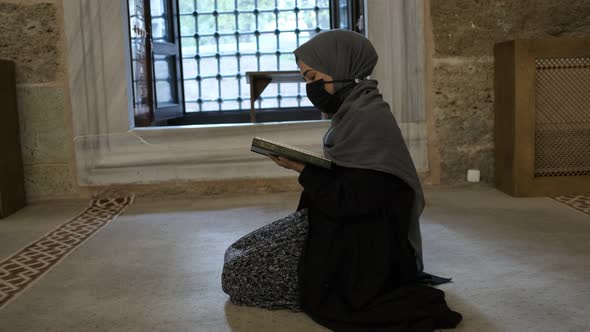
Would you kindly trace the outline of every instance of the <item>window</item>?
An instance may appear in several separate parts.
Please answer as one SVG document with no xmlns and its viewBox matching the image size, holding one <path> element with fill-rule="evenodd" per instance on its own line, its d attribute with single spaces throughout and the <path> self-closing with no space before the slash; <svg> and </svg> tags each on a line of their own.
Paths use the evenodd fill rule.
<svg viewBox="0 0 590 332">
<path fill-rule="evenodd" d="M 249 72 L 297 70 L 292 51 L 319 32 L 335 27 L 364 32 L 362 19 L 363 5 L 362 0 L 129 0 L 131 52 L 136 126 L 240 122 L 250 122 L 250 87 L 245 73 Z M 267 86 L 255 103 L 256 121 L 281 121 L 319 119 L 321 115 L 314 109 L 305 95 L 305 84 L 301 82 L 274 83 Z"/>
</svg>

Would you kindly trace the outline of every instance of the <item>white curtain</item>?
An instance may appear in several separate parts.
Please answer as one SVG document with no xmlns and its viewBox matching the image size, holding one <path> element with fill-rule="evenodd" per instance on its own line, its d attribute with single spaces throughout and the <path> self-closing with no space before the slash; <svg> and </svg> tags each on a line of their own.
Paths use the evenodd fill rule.
<svg viewBox="0 0 590 332">
<path fill-rule="evenodd" d="M 379 81 L 379 88 L 386 102 L 388 102 L 401 129 L 417 169 L 420 173 L 428 170 L 427 129 L 425 103 L 425 85 L 424 36 L 423 25 L 424 19 L 423 0 L 367 0 L 367 24 L 368 36 L 379 54 L 379 60 L 372 77 Z"/>
</svg>

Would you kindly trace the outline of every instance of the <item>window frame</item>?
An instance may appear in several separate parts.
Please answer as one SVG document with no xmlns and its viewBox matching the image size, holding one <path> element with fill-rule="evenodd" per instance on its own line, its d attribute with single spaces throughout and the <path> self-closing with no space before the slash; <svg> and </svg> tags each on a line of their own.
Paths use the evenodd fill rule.
<svg viewBox="0 0 590 332">
<path fill-rule="evenodd" d="M 134 125 L 129 30 L 127 0 L 64 0 L 64 34 L 68 71 L 65 93 L 68 100 L 67 107 L 72 116 L 77 183 L 81 186 L 102 186 L 166 182 L 201 181 L 215 181 L 251 178 L 263 179 L 293 177 L 293 172 L 276 166 L 266 158 L 248 151 L 252 137 L 261 136 L 282 141 L 313 151 L 322 151 L 321 139 L 330 125 L 330 120 L 267 123 L 251 123 L 138 128 Z M 383 30 L 408 16 L 409 31 L 420 35 L 424 25 L 423 17 L 428 15 L 422 0 L 405 8 L 400 4 L 383 0 L 367 10 L 372 23 L 366 22 L 370 35 L 374 34 L 375 48 L 398 49 L 407 41 L 416 42 L 423 38 L 407 38 L 406 34 L 391 34 Z M 410 137 L 410 142 L 422 139 L 411 135 L 422 130 L 422 122 L 403 123 L 403 116 L 400 128 L 405 137 Z M 423 159 L 424 152 L 419 145 L 409 144 L 410 152 L 417 157 L 415 161 L 418 171 L 428 172 L 428 162 Z M 391 70 L 378 70 L 375 76 L 387 91 L 391 86 Z M 410 60 L 423 59 L 425 55 L 422 47 L 417 47 Z M 408 76 L 415 77 L 414 67 L 408 65 Z M 418 75 L 423 81 L 419 86 L 427 84 L 426 76 Z"/>
<path fill-rule="evenodd" d="M 163 126 L 183 124 L 245 123 L 253 121 L 242 116 L 238 116 L 237 112 L 244 112 L 244 110 L 231 110 L 209 111 L 187 112 L 184 89 L 182 43 L 180 30 L 179 7 L 179 0 L 162 0 L 168 5 L 168 29 L 174 41 L 166 43 L 153 41 L 152 30 L 152 20 L 150 6 L 150 0 L 144 0 L 145 18 L 145 23 L 148 34 L 148 41 L 146 54 L 150 55 L 148 77 L 151 90 L 150 106 L 153 111 L 153 116 L 150 123 L 136 123 L 136 127 L 153 126 Z M 175 56 L 173 81 L 175 81 L 177 104 L 158 108 L 157 97 L 157 89 L 155 75 L 156 55 Z M 340 27 L 340 6 L 347 6 L 347 22 L 356 22 L 352 27 L 354 32 L 365 33 L 364 23 L 362 19 L 365 0 L 329 0 L 330 20 L 330 28 Z M 267 109 L 255 109 L 256 113 L 264 114 L 262 122 L 289 121 L 284 119 L 311 120 L 322 120 L 330 117 L 318 111 L 310 112 L 316 109 L 312 106 L 305 107 L 279 107 Z M 301 113 L 297 115 L 291 115 L 287 113 Z M 239 118 L 241 122 L 232 122 Z M 272 112 L 277 113 L 274 117 Z"/>
</svg>

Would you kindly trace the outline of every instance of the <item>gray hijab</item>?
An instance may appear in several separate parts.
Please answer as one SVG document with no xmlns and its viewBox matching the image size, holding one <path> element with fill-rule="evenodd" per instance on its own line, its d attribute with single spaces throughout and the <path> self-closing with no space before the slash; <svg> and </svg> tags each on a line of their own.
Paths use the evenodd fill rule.
<svg viewBox="0 0 590 332">
<path fill-rule="evenodd" d="M 361 79 L 358 83 L 335 83 L 336 95 L 342 99 L 342 104 L 332 119 L 330 127 L 324 136 L 323 143 L 324 156 L 340 166 L 375 170 L 393 174 L 408 184 L 414 190 L 414 195 L 408 238 L 416 254 L 419 272 L 423 270 L 421 236 L 419 218 L 424 208 L 424 198 L 420 182 L 413 162 L 398 125 L 388 105 L 383 99 L 377 87 L 378 81 L 367 78 L 372 72 L 377 62 L 378 56 L 370 41 L 360 34 L 347 30 L 331 30 L 320 33 L 299 47 L 294 52 L 296 58 L 306 63 L 309 67 L 331 76 L 334 80 Z"/>
</svg>

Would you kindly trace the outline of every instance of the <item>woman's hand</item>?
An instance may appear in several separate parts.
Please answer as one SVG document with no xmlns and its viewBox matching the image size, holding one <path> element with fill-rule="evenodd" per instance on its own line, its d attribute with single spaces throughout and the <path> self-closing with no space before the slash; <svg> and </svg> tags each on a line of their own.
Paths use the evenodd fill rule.
<svg viewBox="0 0 590 332">
<path fill-rule="evenodd" d="M 305 166 L 305 164 L 294 161 L 291 160 L 283 157 L 277 156 L 269 155 L 270 159 L 271 159 L 278 165 L 287 169 L 291 169 L 299 173 L 301 173 Z"/>
</svg>

